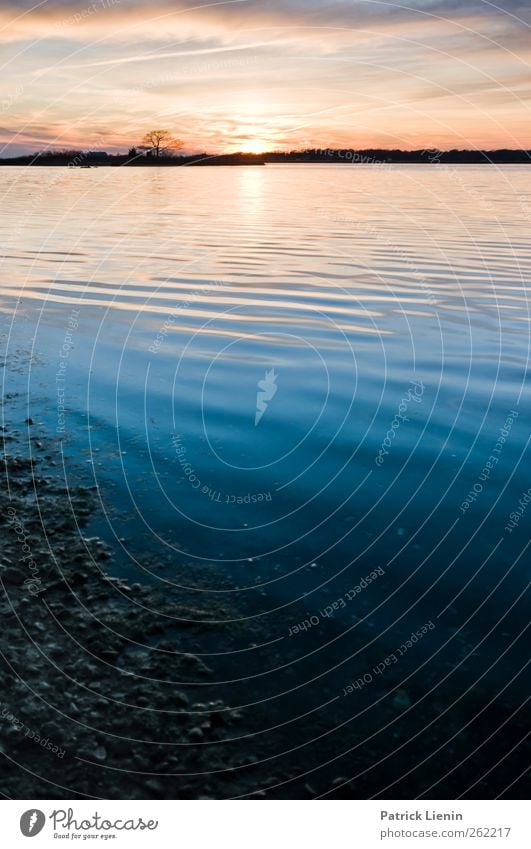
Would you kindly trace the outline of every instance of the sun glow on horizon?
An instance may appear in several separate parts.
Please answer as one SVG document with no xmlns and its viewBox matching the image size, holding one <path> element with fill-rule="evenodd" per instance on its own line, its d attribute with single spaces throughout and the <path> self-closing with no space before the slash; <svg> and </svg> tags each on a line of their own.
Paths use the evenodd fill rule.
<svg viewBox="0 0 531 849">
<path fill-rule="evenodd" d="M 511 0 L 498 5 L 482 0 L 436 0 L 440 17 L 428 16 L 425 0 L 406 5 L 349 0 L 280 0 L 271 4 L 253 0 L 194 6 L 175 0 L 150 3 L 145 0 L 102 0 L 87 9 L 84 0 L 44 0 L 34 6 L 27 0 L 5 0 L 0 5 L 0 29 L 8 36 L 4 46 L 5 66 L 0 81 L 0 151 L 9 157 L 52 148 L 104 149 L 117 154 L 138 145 L 146 132 L 160 125 L 183 142 L 186 153 L 263 155 L 268 152 L 315 148 L 487 149 L 531 147 L 530 122 L 526 120 L 531 64 L 530 19 L 517 17 L 502 5 L 525 9 L 525 0 Z M 460 35 L 461 58 L 453 53 Z"/>
<path fill-rule="evenodd" d="M 262 154 L 268 151 L 270 147 L 267 143 L 261 140 L 257 139 L 251 139 L 240 146 L 240 150 L 242 153 L 255 154 Z"/>
</svg>

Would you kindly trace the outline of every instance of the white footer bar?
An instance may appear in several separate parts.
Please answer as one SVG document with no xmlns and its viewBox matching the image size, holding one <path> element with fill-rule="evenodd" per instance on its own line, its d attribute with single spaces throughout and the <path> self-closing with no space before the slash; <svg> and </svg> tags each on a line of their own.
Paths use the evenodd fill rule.
<svg viewBox="0 0 531 849">
<path fill-rule="evenodd" d="M 5 847 L 92 846 L 124 847 L 206 849 L 328 849 L 335 843 L 338 849 L 371 849 L 375 847 L 431 847 L 435 849 L 489 846 L 493 849 L 529 849 L 531 845 L 531 830 L 527 803 L 522 801 L 430 801 L 426 802 L 390 801 L 157 801 L 149 800 L 121 801 L 5 800 L 0 805 L 1 842 Z"/>
</svg>

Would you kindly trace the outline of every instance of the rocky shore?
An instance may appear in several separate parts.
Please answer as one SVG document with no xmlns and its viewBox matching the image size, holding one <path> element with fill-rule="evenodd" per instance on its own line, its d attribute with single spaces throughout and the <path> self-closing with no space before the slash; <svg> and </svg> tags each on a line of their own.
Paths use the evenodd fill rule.
<svg viewBox="0 0 531 849">
<path fill-rule="evenodd" d="M 0 722 L 0 782 L 4 795 L 13 798 L 223 798 L 251 792 L 258 787 L 249 772 L 252 763 L 245 740 L 245 716 L 220 698 L 209 667 L 198 655 L 180 650 L 178 619 L 188 644 L 196 638 L 200 646 L 203 612 L 179 594 L 179 598 L 114 576 L 112 553 L 99 537 L 86 537 L 84 527 L 95 506 L 97 492 L 85 486 L 66 487 L 58 475 L 50 448 L 42 437 L 31 437 L 25 457 L 17 434 L 4 429 L 3 482 L 0 498 L 0 521 L 3 544 L 0 561 L 2 638 Z M 195 689 L 185 684 L 202 684 L 200 702 Z"/>
<path fill-rule="evenodd" d="M 174 582 L 137 583 L 126 580 L 112 550 L 88 529 L 99 508 L 99 493 L 71 463 L 66 484 L 59 449 L 30 418 L 21 425 L 3 430 L 3 484 L 0 490 L 0 612 L 2 627 L 0 662 L 0 788 L 5 797 L 18 799 L 255 798 L 417 798 L 494 797 L 519 798 L 525 791 L 525 725 L 519 692 L 506 690 L 494 704 L 488 682 L 469 687 L 475 661 L 459 664 L 472 651 L 465 632 L 454 637 L 452 652 L 439 655 L 437 664 L 419 665 L 412 650 L 400 665 L 386 665 L 387 650 L 369 640 L 365 649 L 356 651 L 362 637 L 350 636 L 344 650 L 356 660 L 338 665 L 338 629 L 331 615 L 294 637 L 294 612 L 268 614 L 268 630 L 251 616 L 239 627 L 242 609 L 236 592 L 218 596 L 232 601 L 213 602 L 213 594 L 184 589 L 194 580 L 201 584 L 201 570 L 173 569 Z M 355 599 L 358 617 L 370 616 L 369 600 L 360 593 Z M 440 780 L 434 776 L 425 754 L 436 751 Z M 503 728 L 503 736 L 488 733 L 489 726 Z M 356 681 L 350 694 L 346 683 Z"/>
</svg>

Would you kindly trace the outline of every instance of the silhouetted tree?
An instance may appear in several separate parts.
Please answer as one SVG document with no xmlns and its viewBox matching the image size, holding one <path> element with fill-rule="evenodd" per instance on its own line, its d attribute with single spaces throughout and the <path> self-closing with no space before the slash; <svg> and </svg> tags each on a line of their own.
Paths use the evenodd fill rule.
<svg viewBox="0 0 531 849">
<path fill-rule="evenodd" d="M 174 138 L 168 130 L 153 130 L 145 134 L 139 149 L 150 151 L 158 158 L 165 153 L 171 152 L 182 148 L 183 144 L 181 140 Z"/>
</svg>

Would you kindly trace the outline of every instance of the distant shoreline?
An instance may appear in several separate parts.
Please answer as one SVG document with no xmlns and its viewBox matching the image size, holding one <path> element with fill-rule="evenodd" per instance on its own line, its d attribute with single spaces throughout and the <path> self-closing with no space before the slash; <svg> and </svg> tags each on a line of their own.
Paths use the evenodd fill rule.
<svg viewBox="0 0 531 849">
<path fill-rule="evenodd" d="M 407 151 L 382 149 L 367 149 L 359 150 L 347 148 L 343 149 L 312 149 L 285 153 L 275 152 L 260 154 L 243 153 L 210 155 L 205 153 L 183 156 L 156 156 L 148 153 L 134 156 L 109 154 L 97 151 L 52 151 L 17 157 L 0 158 L 0 166 L 59 167 L 86 168 L 101 166 L 114 167 L 176 167 L 264 165 L 286 163 L 317 164 L 369 165 L 380 167 L 397 164 L 482 164 L 487 165 L 516 164 L 531 164 L 531 150 L 456 150 L 444 151 L 436 149 Z"/>
</svg>

